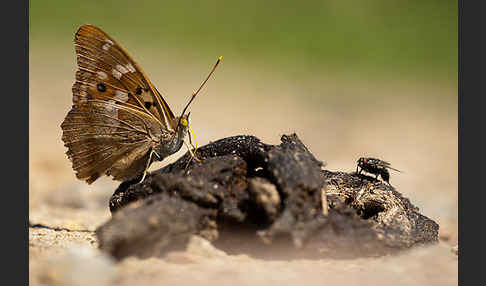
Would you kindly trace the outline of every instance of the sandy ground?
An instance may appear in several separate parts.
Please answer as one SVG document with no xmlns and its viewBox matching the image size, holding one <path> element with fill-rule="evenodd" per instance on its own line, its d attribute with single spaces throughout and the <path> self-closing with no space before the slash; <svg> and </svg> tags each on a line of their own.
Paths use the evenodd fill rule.
<svg viewBox="0 0 486 286">
<path fill-rule="evenodd" d="M 30 223 L 46 226 L 29 228 L 30 285 L 150 285 L 159 284 L 176 285 L 209 284 L 261 285 L 276 283 L 285 285 L 339 283 L 354 285 L 394 284 L 399 285 L 458 285 L 458 258 L 451 249 L 457 244 L 457 171 L 457 120 L 456 87 L 440 84 L 410 84 L 403 82 L 370 83 L 363 80 L 336 80 L 329 77 L 311 77 L 292 79 L 267 70 L 258 72 L 244 67 L 233 67 L 228 61 L 192 107 L 192 123 L 200 145 L 228 136 L 244 134 L 254 135 L 269 143 L 278 144 L 280 135 L 295 132 L 318 158 L 326 162 L 329 170 L 353 171 L 358 157 L 366 155 L 378 157 L 389 161 L 404 173 L 392 173 L 390 182 L 426 215 L 440 224 L 440 244 L 411 250 L 396 256 L 348 260 L 319 260 L 265 261 L 242 255 L 231 256 L 205 245 L 166 258 L 141 260 L 132 257 L 116 263 L 98 251 L 94 230 L 110 218 L 108 199 L 119 183 L 104 178 L 91 185 L 76 180 L 61 140 L 60 124 L 70 107 L 74 68 L 72 55 L 58 65 L 61 70 L 51 71 L 49 58 L 31 56 L 30 84 L 30 194 Z M 165 91 L 173 110 L 179 112 L 207 68 L 199 66 L 191 67 L 190 72 L 169 60 L 168 67 L 161 68 L 149 63 L 146 69 L 155 83 Z M 155 169 L 175 160 L 185 149 L 163 162 L 152 165 Z"/>
</svg>

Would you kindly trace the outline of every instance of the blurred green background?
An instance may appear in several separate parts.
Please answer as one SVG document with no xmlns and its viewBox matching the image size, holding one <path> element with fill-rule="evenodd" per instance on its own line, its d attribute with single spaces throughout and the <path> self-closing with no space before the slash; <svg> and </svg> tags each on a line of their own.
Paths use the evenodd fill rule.
<svg viewBox="0 0 486 286">
<path fill-rule="evenodd" d="M 295 77 L 305 77 L 308 73 L 369 79 L 397 79 L 448 82 L 457 80 L 457 22 L 457 1 L 445 0 L 412 0 L 408 1 L 382 0 L 279 1 L 275 0 L 259 1 L 252 0 L 240 1 L 211 0 L 207 1 L 114 1 L 102 0 L 94 1 L 36 0 L 30 2 L 30 32 L 31 50 L 39 47 L 71 45 L 73 34 L 80 25 L 87 23 L 98 25 L 123 44 L 127 43 L 139 49 L 146 48 L 154 53 L 166 53 L 208 63 L 221 54 L 236 61 L 255 63 L 263 69 L 277 70 Z"/>
</svg>

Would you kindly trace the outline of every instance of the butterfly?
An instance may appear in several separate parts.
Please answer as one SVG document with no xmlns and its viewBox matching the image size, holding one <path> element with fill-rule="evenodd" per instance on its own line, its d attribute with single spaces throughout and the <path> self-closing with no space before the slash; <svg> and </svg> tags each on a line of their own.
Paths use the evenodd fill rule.
<svg viewBox="0 0 486 286">
<path fill-rule="evenodd" d="M 190 112 L 185 114 L 186 110 L 222 60 L 221 56 L 203 83 L 190 99 L 180 116 L 175 116 L 167 103 L 145 73 L 121 45 L 99 28 L 92 25 L 82 25 L 76 33 L 74 41 L 77 58 L 76 80 L 72 87 L 72 107 L 61 124 L 63 145 L 68 148 L 67 155 L 78 178 L 90 184 L 103 175 L 111 176 L 114 180 L 123 181 L 141 178 L 141 182 L 145 177 L 148 168 L 153 161 L 160 161 L 179 150 L 184 142 L 189 149 L 184 139 L 190 128 Z"/>
</svg>

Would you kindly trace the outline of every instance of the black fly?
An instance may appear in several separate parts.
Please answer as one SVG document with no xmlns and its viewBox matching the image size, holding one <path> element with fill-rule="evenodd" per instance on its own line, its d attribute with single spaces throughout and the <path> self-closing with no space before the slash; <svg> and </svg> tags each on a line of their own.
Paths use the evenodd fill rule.
<svg viewBox="0 0 486 286">
<path fill-rule="evenodd" d="M 387 169 L 391 169 L 400 172 L 399 170 L 392 168 L 388 162 L 380 160 L 381 159 L 362 157 L 357 161 L 357 165 L 356 174 L 360 174 L 363 170 L 369 173 L 374 174 L 376 175 L 376 179 L 378 179 L 379 174 L 383 180 L 389 184 L 390 184 L 389 181 L 390 175 Z"/>
</svg>

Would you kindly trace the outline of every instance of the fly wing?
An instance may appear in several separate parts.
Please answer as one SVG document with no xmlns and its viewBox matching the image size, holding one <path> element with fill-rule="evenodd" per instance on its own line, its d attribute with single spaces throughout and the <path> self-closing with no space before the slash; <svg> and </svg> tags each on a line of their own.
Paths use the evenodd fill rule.
<svg viewBox="0 0 486 286">
<path fill-rule="evenodd" d="M 399 170 L 392 167 L 391 168 L 391 164 L 388 162 L 381 160 L 379 160 L 377 159 L 379 165 L 386 168 L 399 172 L 403 172 Z"/>
</svg>

